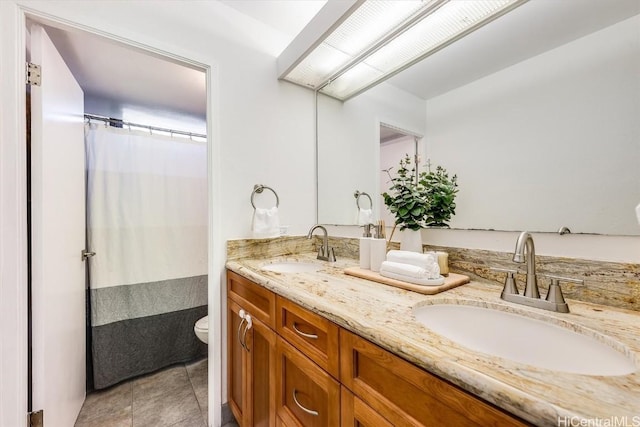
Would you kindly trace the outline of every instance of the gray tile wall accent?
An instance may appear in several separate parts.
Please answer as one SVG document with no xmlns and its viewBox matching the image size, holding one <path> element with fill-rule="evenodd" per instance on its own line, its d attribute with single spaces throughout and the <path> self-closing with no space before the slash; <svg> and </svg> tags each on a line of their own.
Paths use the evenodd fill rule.
<svg viewBox="0 0 640 427">
<path fill-rule="evenodd" d="M 91 303 L 92 326 L 99 326 L 114 322 L 193 308 L 207 304 L 207 275 L 189 277 L 140 284 L 91 289 L 90 299 Z"/>
</svg>

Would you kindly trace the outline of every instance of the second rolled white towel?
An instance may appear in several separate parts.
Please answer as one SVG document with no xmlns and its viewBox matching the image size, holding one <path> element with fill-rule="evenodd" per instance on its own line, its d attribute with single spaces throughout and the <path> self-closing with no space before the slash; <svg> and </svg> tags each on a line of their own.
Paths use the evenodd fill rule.
<svg viewBox="0 0 640 427">
<path fill-rule="evenodd" d="M 424 268 L 413 265 L 400 263 L 391 261 L 384 261 L 380 268 L 380 273 L 387 272 L 395 274 L 400 274 L 404 276 L 419 279 L 431 279 L 439 277 L 439 272 L 431 278 L 432 272 Z"/>
<path fill-rule="evenodd" d="M 391 261 L 384 261 L 380 267 L 380 275 L 385 277 L 419 285 L 436 286 L 444 284 L 444 277 L 438 275 L 433 278 L 429 278 L 429 274 L 425 269 L 411 265 L 398 263 Z"/>
<path fill-rule="evenodd" d="M 387 253 L 386 260 L 397 263 L 407 264 L 423 268 L 427 268 L 433 262 L 429 254 L 398 250 L 392 250 Z"/>
</svg>

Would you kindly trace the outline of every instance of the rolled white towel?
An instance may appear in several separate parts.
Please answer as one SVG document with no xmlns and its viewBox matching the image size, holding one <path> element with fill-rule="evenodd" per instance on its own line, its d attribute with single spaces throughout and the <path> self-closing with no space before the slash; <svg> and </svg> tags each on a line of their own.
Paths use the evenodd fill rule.
<svg viewBox="0 0 640 427">
<path fill-rule="evenodd" d="M 420 253 L 408 251 L 392 250 L 387 253 L 386 260 L 398 263 L 408 264 L 424 268 L 428 268 L 433 261 L 432 256 L 427 253 Z"/>
<path fill-rule="evenodd" d="M 380 274 L 385 277 L 386 277 L 404 282 L 420 285 L 427 286 L 438 286 L 444 284 L 445 279 L 441 275 L 438 279 L 417 278 L 401 274 L 380 270 Z"/>
<path fill-rule="evenodd" d="M 381 264 L 380 271 L 381 275 L 383 271 L 395 274 L 399 274 L 410 277 L 415 278 L 421 279 L 425 278 L 429 278 L 429 271 L 421 267 L 413 265 L 401 263 L 390 261 L 385 261 Z"/>
</svg>

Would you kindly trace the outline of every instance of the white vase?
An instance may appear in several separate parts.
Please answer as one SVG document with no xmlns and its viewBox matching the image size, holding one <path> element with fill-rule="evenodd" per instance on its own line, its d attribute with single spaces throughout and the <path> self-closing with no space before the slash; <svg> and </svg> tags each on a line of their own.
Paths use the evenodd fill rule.
<svg viewBox="0 0 640 427">
<path fill-rule="evenodd" d="M 400 245 L 400 250 L 410 251 L 414 252 L 423 253 L 421 230 L 417 230 L 405 229 L 402 233 Z"/>
</svg>

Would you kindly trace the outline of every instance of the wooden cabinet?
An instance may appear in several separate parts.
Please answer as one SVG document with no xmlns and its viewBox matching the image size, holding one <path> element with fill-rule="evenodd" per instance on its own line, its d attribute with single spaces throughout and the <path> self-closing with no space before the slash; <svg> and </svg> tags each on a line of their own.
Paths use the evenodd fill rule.
<svg viewBox="0 0 640 427">
<path fill-rule="evenodd" d="M 240 426 L 255 426 L 270 427 L 275 426 L 275 389 L 276 333 L 269 324 L 274 325 L 275 295 L 268 296 L 264 294 L 265 289 L 229 272 L 227 284 L 229 293 L 227 317 L 228 333 L 228 399 L 230 407 Z"/>
<path fill-rule="evenodd" d="M 359 397 L 376 412 L 396 426 L 420 426 L 443 425 L 470 426 L 516 426 L 525 425 L 521 421 L 478 399 L 461 389 L 398 357 L 374 344 L 346 330 L 340 330 L 341 359 L 341 378 L 343 385 Z"/>
<path fill-rule="evenodd" d="M 277 337 L 277 361 L 276 366 L 278 387 L 276 403 L 278 416 L 285 426 L 326 427 L 340 426 L 340 384 L 320 367 L 282 338 Z"/>
<path fill-rule="evenodd" d="M 320 426 L 376 427 L 453 425 L 458 426 L 526 426 L 522 421 L 479 399 L 456 386 L 406 361 L 318 315 L 228 270 L 227 274 L 228 306 L 228 402 L 240 427 L 259 426 L 315 427 Z"/>
</svg>

